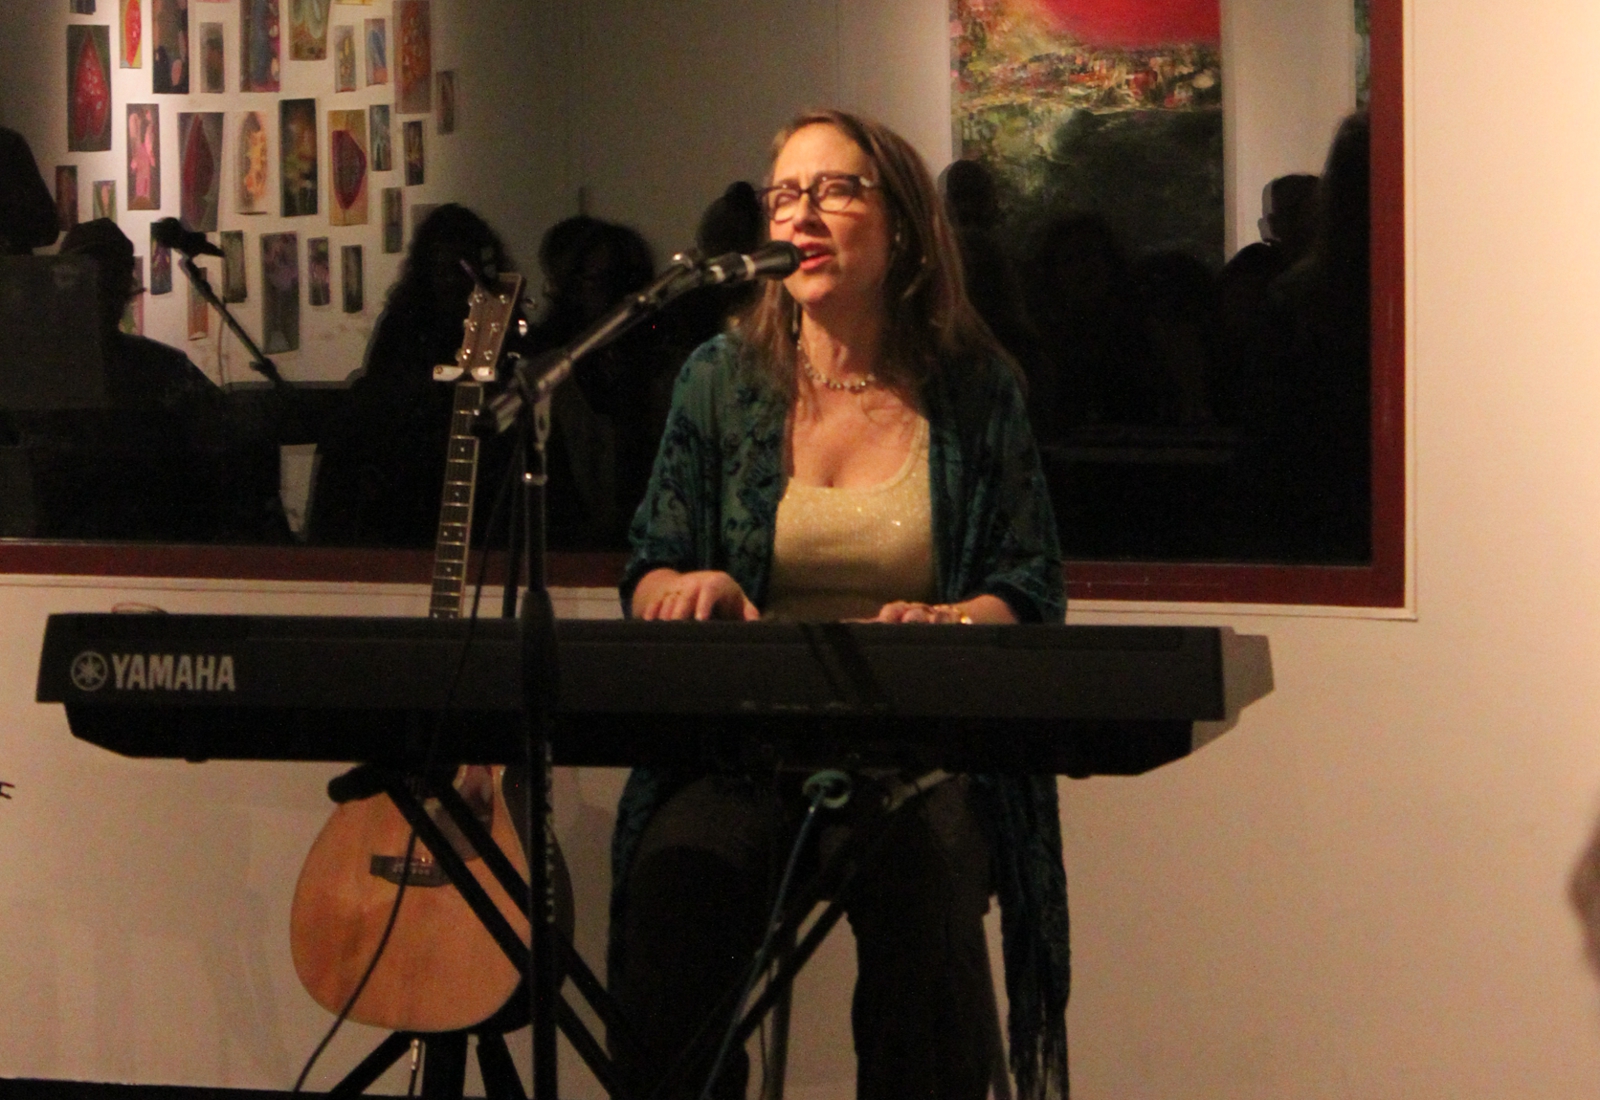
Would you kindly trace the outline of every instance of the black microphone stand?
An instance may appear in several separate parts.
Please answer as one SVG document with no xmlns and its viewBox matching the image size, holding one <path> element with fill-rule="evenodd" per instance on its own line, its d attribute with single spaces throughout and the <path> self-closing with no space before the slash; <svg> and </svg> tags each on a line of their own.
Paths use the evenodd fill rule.
<svg viewBox="0 0 1600 1100">
<path fill-rule="evenodd" d="M 521 548 L 525 588 L 518 622 L 526 724 L 526 753 L 529 769 L 526 831 L 532 908 L 529 994 L 532 1031 L 533 1100 L 558 1100 L 557 1047 L 557 1001 L 560 968 L 554 921 L 551 815 L 551 754 L 548 719 L 557 699 L 559 672 L 553 609 L 547 588 L 545 498 L 551 395 L 582 357 L 614 341 L 629 328 L 703 282 L 695 259 L 678 253 L 664 273 L 644 289 L 627 298 L 565 346 L 532 360 L 513 352 L 508 358 L 514 366 L 506 390 L 479 415 L 479 435 L 494 435 L 519 427 L 524 466 L 521 476 Z M 518 584 L 514 559 L 507 589 Z"/>
<path fill-rule="evenodd" d="M 204 270 L 198 267 L 192 254 L 183 253 L 180 266 L 199 295 L 219 312 L 225 324 L 239 339 L 251 357 L 250 367 L 270 380 L 276 389 L 285 390 L 290 387 L 282 378 L 275 364 L 266 356 L 212 288 Z"/>
</svg>

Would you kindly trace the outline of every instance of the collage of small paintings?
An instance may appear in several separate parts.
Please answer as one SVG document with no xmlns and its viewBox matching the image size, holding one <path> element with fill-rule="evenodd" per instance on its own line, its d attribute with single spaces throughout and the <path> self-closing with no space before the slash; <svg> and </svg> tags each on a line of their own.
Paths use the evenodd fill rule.
<svg viewBox="0 0 1600 1100">
<path fill-rule="evenodd" d="M 414 227 L 433 205 L 408 202 L 402 188 L 423 185 L 427 179 L 426 116 L 432 116 L 436 136 L 455 133 L 458 101 L 455 71 L 434 71 L 430 0 L 67 0 L 74 15 L 95 15 L 97 7 L 114 9 L 115 23 L 66 26 L 67 152 L 111 152 L 114 124 L 126 125 L 126 178 L 89 180 L 90 217 L 119 219 L 119 183 L 126 209 L 179 217 L 190 231 L 220 234 L 222 299 L 229 304 L 248 300 L 246 224 L 250 215 L 324 219 L 331 227 L 381 225 L 381 251 L 399 254 L 404 244 L 403 212 L 410 205 Z M 263 349 L 270 354 L 299 348 L 301 292 L 300 231 L 259 233 Z M 364 312 L 363 244 L 307 236 L 305 304 L 318 308 L 333 303 L 333 248 L 338 247 L 340 306 L 345 313 Z M 79 164 L 63 164 L 54 169 L 58 217 L 63 231 L 79 223 Z M 141 256 L 140 280 L 152 296 L 172 292 L 174 260 L 167 248 L 150 240 L 147 282 Z M 113 67 L 149 70 L 149 102 L 114 102 Z M 205 301 L 190 287 L 189 337 L 200 340 L 214 332 Z M 227 96 L 220 110 L 175 110 L 156 97 L 181 95 L 193 107 L 196 94 Z M 340 108 L 336 96 L 377 87 L 392 88 L 392 101 Z M 331 102 L 281 95 L 286 72 L 302 90 L 309 84 L 331 88 Z M 162 165 L 162 131 L 175 126 L 178 164 Z M 142 299 L 136 295 L 124 328 L 142 330 Z M 321 66 L 314 82 L 288 66 Z M 337 8 L 365 8 L 342 21 Z M 225 172 L 225 148 L 233 153 L 233 171 Z M 397 126 L 401 145 L 398 163 L 393 143 Z M 234 13 L 237 34 L 224 28 Z"/>
</svg>

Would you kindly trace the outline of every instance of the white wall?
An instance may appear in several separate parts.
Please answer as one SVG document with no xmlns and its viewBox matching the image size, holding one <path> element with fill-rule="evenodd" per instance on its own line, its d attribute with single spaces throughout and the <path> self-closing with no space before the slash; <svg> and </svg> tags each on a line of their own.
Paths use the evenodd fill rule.
<svg viewBox="0 0 1600 1100">
<path fill-rule="evenodd" d="M 1270 636 L 1278 689 L 1217 743 L 1149 777 L 1062 783 L 1077 976 L 1070 1015 L 1074 1094 L 1085 1100 L 1281 1100 L 1282 1096 L 1374 1100 L 1577 1100 L 1593 1096 L 1600 1077 L 1600 997 L 1563 896 L 1566 875 L 1600 809 L 1600 528 L 1600 373 L 1599 295 L 1600 198 L 1588 181 L 1600 170 L 1600 89 L 1583 80 L 1600 12 L 1575 0 L 1516 7 L 1476 0 L 1411 0 L 1408 62 L 1417 617 L 1412 621 L 1216 614 L 1187 616 Z M 13 585 L 0 588 L 0 778 L 18 784 L 0 816 L 0 1075 L 49 1074 L 282 1087 L 324 1020 L 294 984 L 285 949 L 288 893 L 300 860 L 322 818 L 321 769 L 132 763 L 73 742 L 57 712 L 30 703 L 38 637 L 48 610 L 103 608 L 122 598 L 225 610 L 420 610 L 417 598 L 236 591 L 179 592 Z M 828 977 L 797 1006 L 797 1032 L 807 1045 L 794 1096 L 849 1097 L 851 1077 L 840 1017 L 849 969 L 841 951 Z M 598 773 L 564 787 L 563 836 L 570 851 L 592 852 L 612 795 Z M 211 977 L 243 974 L 248 994 L 218 993 Z M 1083 620 L 1168 621 L 1132 612 Z M 592 899 L 603 867 L 582 868 Z M 353 1040 L 332 1057 L 347 1066 L 359 1045 Z"/>
</svg>

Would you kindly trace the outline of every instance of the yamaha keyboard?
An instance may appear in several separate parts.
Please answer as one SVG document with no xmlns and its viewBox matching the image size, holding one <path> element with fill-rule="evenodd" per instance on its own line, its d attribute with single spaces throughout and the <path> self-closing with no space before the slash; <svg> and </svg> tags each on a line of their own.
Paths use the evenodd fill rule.
<svg viewBox="0 0 1600 1100">
<path fill-rule="evenodd" d="M 1215 628 L 642 622 L 561 620 L 556 623 L 558 672 L 550 734 L 555 763 L 576 765 L 811 766 L 910 766 L 1068 774 L 1138 774 L 1189 753 L 1195 722 L 1226 722 L 1253 696 L 1235 689 L 1238 643 L 1255 641 L 1259 665 L 1265 642 Z M 524 758 L 526 738 L 517 625 L 510 620 L 119 614 L 52 614 L 45 633 L 36 698 L 64 705 L 74 735 L 127 756 L 189 759 L 364 761 L 406 767 L 463 762 L 508 762 Z"/>
</svg>

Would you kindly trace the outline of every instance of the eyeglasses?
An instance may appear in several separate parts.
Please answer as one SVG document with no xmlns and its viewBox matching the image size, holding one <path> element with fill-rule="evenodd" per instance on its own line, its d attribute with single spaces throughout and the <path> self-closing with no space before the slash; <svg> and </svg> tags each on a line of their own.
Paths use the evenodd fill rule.
<svg viewBox="0 0 1600 1100">
<path fill-rule="evenodd" d="M 809 197 L 814 208 L 824 213 L 842 213 L 866 192 L 882 186 L 877 182 L 849 173 L 823 173 L 814 177 L 810 185 L 802 189 L 793 183 L 784 183 L 761 189 L 758 193 L 763 207 L 770 222 L 777 224 L 788 222 L 798 215 L 802 196 Z"/>
</svg>

